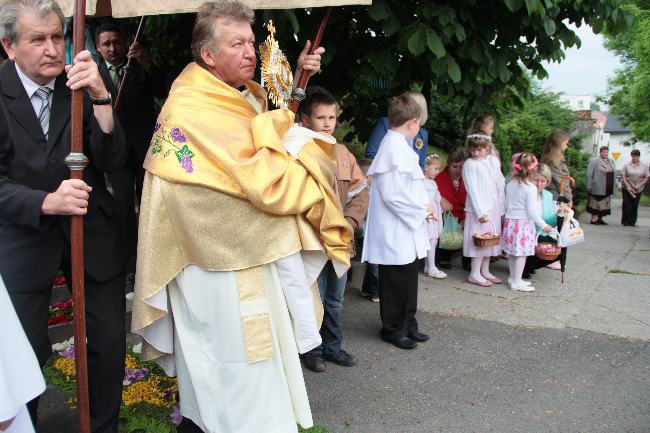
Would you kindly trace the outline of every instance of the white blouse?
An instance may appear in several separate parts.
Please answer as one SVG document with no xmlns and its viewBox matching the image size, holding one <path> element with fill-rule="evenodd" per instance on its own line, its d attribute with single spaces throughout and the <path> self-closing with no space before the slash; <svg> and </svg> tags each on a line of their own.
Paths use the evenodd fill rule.
<svg viewBox="0 0 650 433">
<path fill-rule="evenodd" d="M 482 215 L 487 215 L 489 211 L 498 208 L 499 204 L 498 180 L 495 179 L 494 170 L 492 164 L 488 158 L 480 159 L 469 158 L 464 163 L 462 169 L 462 176 L 467 192 L 467 196 L 465 210 L 474 214 L 478 220 Z"/>
<path fill-rule="evenodd" d="M 425 222 L 428 204 L 428 196 L 424 186 L 424 177 L 418 162 L 418 156 L 413 152 L 404 135 L 389 130 L 381 142 L 378 152 L 367 174 L 372 177 L 372 183 L 362 257 L 362 262 L 387 265 L 398 265 L 409 264 L 417 258 L 424 258 L 431 246 L 427 239 Z"/>
<path fill-rule="evenodd" d="M 538 205 L 537 196 L 537 189 L 533 184 L 529 183 L 520 182 L 516 180 L 511 180 L 506 187 L 506 218 L 510 219 L 529 220 L 534 222 L 540 229 L 547 225 L 543 218 L 539 210 L 541 202 Z"/>
</svg>

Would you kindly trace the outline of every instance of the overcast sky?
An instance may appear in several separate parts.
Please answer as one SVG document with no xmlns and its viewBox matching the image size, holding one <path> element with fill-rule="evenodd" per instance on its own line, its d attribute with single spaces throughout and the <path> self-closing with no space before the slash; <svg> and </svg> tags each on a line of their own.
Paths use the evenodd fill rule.
<svg viewBox="0 0 650 433">
<path fill-rule="evenodd" d="M 542 82 L 543 87 L 556 92 L 562 92 L 568 95 L 604 95 L 607 87 L 607 80 L 620 65 L 618 58 L 604 47 L 604 36 L 594 34 L 590 27 L 584 24 L 579 28 L 575 28 L 577 34 L 582 42 L 581 49 L 572 48 L 566 51 L 566 58 L 560 63 L 548 63 L 544 65 L 550 77 Z"/>
</svg>

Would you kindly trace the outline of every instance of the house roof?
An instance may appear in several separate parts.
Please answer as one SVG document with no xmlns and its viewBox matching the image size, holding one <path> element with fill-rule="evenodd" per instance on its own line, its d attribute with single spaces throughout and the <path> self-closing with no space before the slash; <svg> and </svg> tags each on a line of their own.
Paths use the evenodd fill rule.
<svg viewBox="0 0 650 433">
<path fill-rule="evenodd" d="M 604 133 L 627 133 L 631 131 L 629 127 L 623 125 L 622 123 L 621 116 L 609 113 L 606 113 L 607 119 L 604 129 Z"/>
</svg>

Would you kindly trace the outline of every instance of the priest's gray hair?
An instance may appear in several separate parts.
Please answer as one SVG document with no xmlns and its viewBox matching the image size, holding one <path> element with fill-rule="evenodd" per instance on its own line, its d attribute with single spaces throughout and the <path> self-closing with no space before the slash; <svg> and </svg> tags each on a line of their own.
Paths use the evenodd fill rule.
<svg viewBox="0 0 650 433">
<path fill-rule="evenodd" d="M 200 65 L 205 67 L 205 63 L 202 59 L 200 52 L 203 47 L 214 52 L 218 44 L 219 33 L 218 28 L 215 24 L 216 19 L 221 18 L 229 18 L 239 21 L 245 21 L 252 25 L 255 17 L 254 12 L 250 7 L 239 1 L 235 0 L 223 0 L 225 1 L 206 2 L 199 8 L 193 30 L 191 48 L 194 60 Z"/>
<path fill-rule="evenodd" d="M 0 38 L 7 38 L 10 42 L 14 43 L 18 40 L 19 36 L 18 19 L 20 14 L 25 11 L 29 11 L 34 12 L 42 18 L 53 12 L 60 20 L 62 30 L 64 25 L 64 15 L 58 3 L 54 0 L 0 0 Z"/>
<path fill-rule="evenodd" d="M 421 127 L 425 124 L 428 118 L 428 112 L 427 103 L 426 99 L 422 93 L 413 91 L 407 91 L 404 95 L 411 97 L 417 103 L 420 108 L 421 114 L 419 118 L 419 123 Z"/>
</svg>

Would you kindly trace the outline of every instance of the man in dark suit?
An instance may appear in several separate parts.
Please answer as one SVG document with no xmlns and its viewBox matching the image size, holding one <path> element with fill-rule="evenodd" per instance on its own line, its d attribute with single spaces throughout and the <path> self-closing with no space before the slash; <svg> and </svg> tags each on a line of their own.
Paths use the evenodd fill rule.
<svg viewBox="0 0 650 433">
<path fill-rule="evenodd" d="M 111 23 L 106 23 L 95 30 L 95 41 L 98 52 L 101 56 L 99 63 L 99 71 L 106 87 L 115 102 L 128 58 L 132 58 L 128 76 L 117 112 L 118 117 L 126 135 L 129 146 L 129 156 L 125 165 L 119 170 L 108 177 L 113 189 L 113 194 L 121 211 L 126 235 L 127 247 L 127 271 L 129 275 L 135 271 L 135 263 L 137 244 L 137 220 L 135 210 L 135 196 L 140 201 L 144 176 L 143 164 L 151 139 L 156 119 L 154 97 L 165 98 L 167 94 L 164 76 L 150 61 L 139 43 L 135 42 L 126 50 L 127 45 L 120 28 Z"/>
<path fill-rule="evenodd" d="M 48 312 L 53 278 L 61 268 L 70 282 L 70 215 L 84 215 L 86 311 L 91 425 L 94 433 L 117 432 L 123 378 L 125 343 L 124 255 L 122 238 L 114 199 L 106 189 L 104 173 L 119 170 L 128 156 L 125 136 L 112 109 L 108 92 L 88 51 L 77 54 L 72 65 L 64 65 L 63 15 L 55 0 L 5 0 L 0 5 L 0 40 L 10 59 L 0 67 L 0 271 L 17 314 L 41 365 L 45 363 L 52 350 L 48 335 Z M 84 148 L 90 162 L 84 172 L 84 180 L 70 180 L 64 160 L 70 151 L 70 89 L 84 89 Z M 35 423 L 38 399 L 27 405 Z"/>
</svg>

